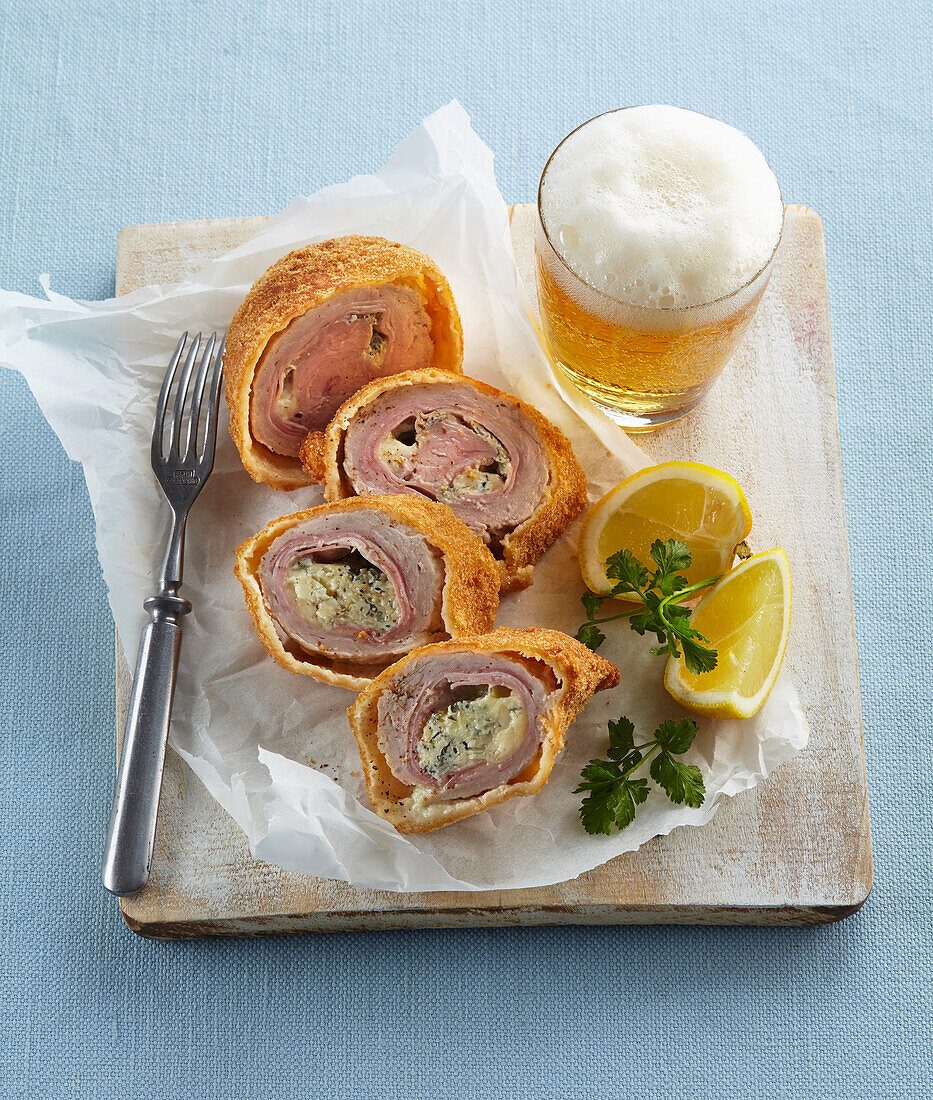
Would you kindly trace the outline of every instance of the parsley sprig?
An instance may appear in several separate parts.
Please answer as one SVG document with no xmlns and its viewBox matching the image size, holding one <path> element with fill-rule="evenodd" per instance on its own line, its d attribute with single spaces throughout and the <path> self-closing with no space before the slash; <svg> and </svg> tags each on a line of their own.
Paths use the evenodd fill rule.
<svg viewBox="0 0 933 1100">
<path fill-rule="evenodd" d="M 606 598 L 587 590 L 581 598 L 588 619 L 577 631 L 575 638 L 592 650 L 596 651 L 606 638 L 600 626 L 605 623 L 629 617 L 631 628 L 641 636 L 650 631 L 657 636 L 659 645 L 650 650 L 655 656 L 669 653 L 680 658 L 682 648 L 686 666 L 696 674 L 716 668 L 717 656 L 715 649 L 703 644 L 707 639 L 689 624 L 692 609 L 683 604 L 684 600 L 717 582 L 721 576 L 712 577 L 691 586 L 682 574 L 691 565 L 692 555 L 683 542 L 671 539 L 664 541 L 657 539 L 651 546 L 650 554 L 657 568 L 652 573 L 626 548 L 607 558 L 607 577 L 616 582 Z M 598 618 L 598 613 L 605 599 L 631 595 L 640 601 L 635 607 L 614 615 Z"/>
<path fill-rule="evenodd" d="M 697 724 L 689 719 L 663 721 L 658 727 L 652 740 L 638 745 L 634 744 L 634 723 L 624 717 L 609 723 L 608 760 L 591 760 L 582 770 L 580 784 L 573 793 L 589 792 L 581 803 L 580 814 L 584 829 L 591 834 L 610 834 L 613 827 L 624 829 L 634 820 L 637 805 L 645 802 L 649 793 L 648 779 L 642 777 L 634 778 L 632 774 L 650 759 L 649 775 L 667 794 L 672 802 L 698 808 L 703 805 L 706 795 L 705 785 L 699 768 L 676 759 L 690 748 L 697 733 Z"/>
</svg>

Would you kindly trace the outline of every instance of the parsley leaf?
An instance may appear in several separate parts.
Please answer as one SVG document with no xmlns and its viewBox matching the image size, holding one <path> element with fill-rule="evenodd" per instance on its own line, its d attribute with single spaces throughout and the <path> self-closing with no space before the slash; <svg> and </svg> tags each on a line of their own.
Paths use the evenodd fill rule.
<svg viewBox="0 0 933 1100">
<path fill-rule="evenodd" d="M 685 663 L 688 669 L 695 674 L 711 671 L 716 667 L 718 660 L 717 652 L 689 638 L 682 638 L 682 644 Z M 697 638 L 702 638 L 702 635 L 697 634 Z"/>
<path fill-rule="evenodd" d="M 679 755 L 687 751 L 693 743 L 698 731 L 697 723 L 685 717 L 678 722 L 667 720 L 661 723 L 655 731 L 655 738 L 663 750 Z"/>
<path fill-rule="evenodd" d="M 607 559 L 607 578 L 617 581 L 612 592 L 617 595 L 627 591 L 636 592 L 647 584 L 650 578 L 649 572 L 627 548 L 614 554 Z"/>
<path fill-rule="evenodd" d="M 609 742 L 608 755 L 610 759 L 621 760 L 635 749 L 634 736 L 634 724 L 628 719 L 623 717 L 616 721 L 610 720 L 608 724 L 609 736 Z"/>
<path fill-rule="evenodd" d="M 677 760 L 667 752 L 662 752 L 651 761 L 650 769 L 651 776 L 665 791 L 672 802 L 676 804 L 686 804 L 694 808 L 702 807 L 705 797 L 705 785 L 699 768 L 694 765 L 688 765 Z"/>
<path fill-rule="evenodd" d="M 602 602 L 601 598 L 588 589 L 581 598 L 582 603 L 589 619 L 593 618 L 600 607 Z"/>
<path fill-rule="evenodd" d="M 585 830 L 592 834 L 610 834 L 622 793 L 621 789 L 625 782 L 617 765 L 597 760 L 591 760 L 582 770 L 580 783 L 573 793 L 590 792 L 582 801 L 580 812 Z"/>
<path fill-rule="evenodd" d="M 660 574 L 664 576 L 675 573 L 681 572 L 690 566 L 692 559 L 690 552 L 685 544 L 677 540 L 670 539 L 662 543 L 661 540 L 655 540 L 650 550 L 650 555 L 657 565 Z"/>
<path fill-rule="evenodd" d="M 681 573 L 691 565 L 691 554 L 686 544 L 674 539 L 658 540 L 651 545 L 650 556 L 657 568 L 652 572 L 635 557 L 631 550 L 623 549 L 607 558 L 606 577 L 615 582 L 606 598 L 587 590 L 581 598 L 588 621 L 577 630 L 576 639 L 594 651 L 602 645 L 605 635 L 599 625 L 628 617 L 631 629 L 640 635 L 651 632 L 657 637 L 658 645 L 650 650 L 655 655 L 671 654 L 678 659 L 683 654 L 687 668 L 698 674 L 716 667 L 717 653 L 707 644 L 708 640 L 690 625 L 691 609 L 682 602 L 718 581 L 721 577 L 713 577 L 692 586 Z M 612 597 L 625 597 L 635 603 L 634 608 L 602 618 L 597 617 L 604 600 Z"/>
<path fill-rule="evenodd" d="M 584 623 L 578 630 L 575 636 L 578 641 L 591 650 L 595 652 L 605 640 L 606 635 L 594 623 Z"/>
<path fill-rule="evenodd" d="M 588 833 L 609 835 L 614 825 L 618 829 L 624 828 L 634 820 L 637 805 L 647 800 L 649 789 L 645 778 L 632 779 L 622 773 L 617 766 L 607 768 L 605 762 L 594 760 L 584 767 L 581 777 L 582 781 L 574 793 L 589 791 L 581 803 L 580 814 L 585 829 Z"/>
<path fill-rule="evenodd" d="M 643 778 L 627 779 L 615 813 L 615 825 L 620 830 L 626 827 L 634 820 L 637 805 L 646 801 L 649 791 L 647 780 Z"/>
<path fill-rule="evenodd" d="M 613 828 L 624 829 L 634 820 L 637 807 L 647 799 L 650 789 L 646 777 L 633 777 L 634 772 L 652 757 L 649 772 L 653 780 L 665 791 L 672 802 L 698 808 L 705 800 L 705 785 L 699 767 L 674 759 L 690 748 L 697 733 L 696 723 L 688 719 L 663 721 L 657 728 L 653 740 L 639 745 L 634 742 L 635 729 L 632 722 L 623 717 L 609 724 L 608 760 L 593 759 L 582 770 L 580 783 L 574 793 L 587 792 L 580 806 L 581 821 L 587 833 L 609 835 Z"/>
</svg>

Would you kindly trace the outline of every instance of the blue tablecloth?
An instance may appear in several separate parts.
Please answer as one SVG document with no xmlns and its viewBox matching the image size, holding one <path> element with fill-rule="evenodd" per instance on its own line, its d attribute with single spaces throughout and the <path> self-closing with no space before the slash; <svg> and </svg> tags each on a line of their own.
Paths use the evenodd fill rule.
<svg viewBox="0 0 933 1100">
<path fill-rule="evenodd" d="M 381 165 L 399 138 L 435 107 L 457 96 L 492 149 L 506 198 L 529 202 L 548 151 L 576 123 L 612 105 L 671 101 L 738 124 L 767 152 L 788 200 L 811 204 L 825 219 L 875 852 L 875 892 L 860 913 L 839 925 L 811 929 L 577 928 L 343 935 L 250 941 L 156 944 L 133 937 L 99 884 L 98 863 L 114 769 L 112 631 L 80 469 L 69 464 L 20 378 L 0 371 L 0 629 L 3 638 L 0 707 L 0 1094 L 4 1097 L 583 1097 L 923 1097 L 933 1082 L 931 1031 L 931 630 L 931 331 L 933 42 L 927 3 L 801 2 L 445 2 L 235 3 L 231 0 L 107 3 L 4 0 L 0 44 L 0 286 L 38 294 L 38 274 L 50 271 L 53 289 L 88 299 L 112 294 L 115 235 L 125 224 L 268 212 L 320 186 Z"/>
</svg>

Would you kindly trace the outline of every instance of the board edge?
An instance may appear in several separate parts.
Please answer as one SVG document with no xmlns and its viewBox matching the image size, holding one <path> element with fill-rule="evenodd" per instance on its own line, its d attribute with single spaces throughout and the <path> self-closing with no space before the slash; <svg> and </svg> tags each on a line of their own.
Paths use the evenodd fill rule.
<svg viewBox="0 0 933 1100">
<path fill-rule="evenodd" d="M 870 892 L 870 886 L 864 897 L 854 903 L 842 905 L 743 907 L 711 906 L 677 908 L 644 906 L 598 908 L 589 913 L 585 907 L 562 906 L 542 907 L 533 910 L 480 908 L 387 910 L 375 915 L 372 910 L 346 911 L 324 920 L 321 914 L 296 914 L 267 917 L 213 917 L 205 921 L 177 921 L 139 920 L 122 911 L 128 929 L 143 939 L 167 942 L 181 940 L 349 932 L 427 931 L 441 929 L 563 926 L 580 927 L 599 926 L 603 927 L 641 925 L 800 927 L 834 924 L 851 917 L 861 909 Z"/>
</svg>

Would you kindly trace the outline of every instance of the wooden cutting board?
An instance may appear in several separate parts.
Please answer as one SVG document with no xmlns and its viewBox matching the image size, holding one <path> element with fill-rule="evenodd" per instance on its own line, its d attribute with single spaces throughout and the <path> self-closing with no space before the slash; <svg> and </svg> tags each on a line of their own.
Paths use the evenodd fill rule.
<svg viewBox="0 0 933 1100">
<path fill-rule="evenodd" d="M 130 929 L 157 938 L 360 929 L 580 923 L 812 924 L 837 920 L 857 910 L 871 890 L 872 864 L 848 548 L 845 526 L 822 227 L 818 215 L 803 206 L 788 207 L 784 242 L 768 289 L 745 343 L 700 411 L 639 441 L 658 462 L 674 458 L 703 460 L 732 472 L 745 487 L 755 518 L 752 548 L 784 545 L 794 571 L 794 627 L 787 660 L 798 686 L 813 734 L 808 748 L 756 789 L 725 801 L 711 823 L 702 828 L 683 828 L 565 883 L 543 888 L 483 893 L 393 894 L 295 874 L 252 859 L 242 833 L 172 750 L 168 752 L 151 878 L 145 889 L 119 903 Z M 130 226 L 119 235 L 117 250 L 117 292 L 125 293 L 147 284 L 176 281 L 254 234 L 264 218 Z M 521 205 L 512 211 L 512 232 L 518 266 L 534 299 L 532 256 L 534 207 Z M 117 728 L 123 731 L 130 676 L 117 640 Z"/>
</svg>

